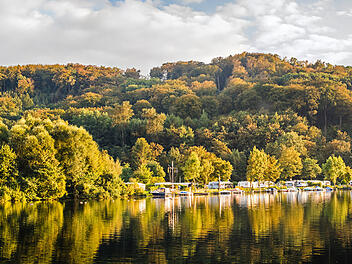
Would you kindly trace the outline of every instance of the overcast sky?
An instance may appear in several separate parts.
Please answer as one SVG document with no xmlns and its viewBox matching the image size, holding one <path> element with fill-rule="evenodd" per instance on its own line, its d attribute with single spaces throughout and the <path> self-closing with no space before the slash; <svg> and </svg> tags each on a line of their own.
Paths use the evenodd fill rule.
<svg viewBox="0 0 352 264">
<path fill-rule="evenodd" d="M 276 53 L 283 57 L 292 57 L 312 61 L 319 59 L 335 64 L 352 65 L 352 0 L 346 0 L 161 0 L 8 0 L 0 0 L 0 65 L 34 64 L 75 63 L 114 66 L 122 68 L 135 67 L 147 73 L 151 67 L 160 65 L 165 62 L 184 60 L 196 60 L 208 62 L 215 57 L 239 53 L 244 51 Z"/>
</svg>

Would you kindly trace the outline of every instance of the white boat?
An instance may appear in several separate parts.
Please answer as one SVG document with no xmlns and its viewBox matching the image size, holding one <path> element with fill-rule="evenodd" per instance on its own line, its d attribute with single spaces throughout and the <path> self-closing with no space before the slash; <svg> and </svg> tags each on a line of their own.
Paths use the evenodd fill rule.
<svg viewBox="0 0 352 264">
<path fill-rule="evenodd" d="M 184 191 L 180 191 L 179 194 L 181 196 L 191 196 L 194 194 L 192 192 Z"/>
<path fill-rule="evenodd" d="M 316 189 L 312 187 L 307 187 L 302 190 L 307 191 L 313 191 Z"/>
<path fill-rule="evenodd" d="M 243 190 L 239 188 L 236 188 L 230 191 L 234 194 L 239 193 L 243 193 L 244 191 Z"/>
<path fill-rule="evenodd" d="M 287 188 L 287 192 L 296 192 L 299 190 L 295 187 L 289 187 L 291 188 Z"/>
<path fill-rule="evenodd" d="M 275 188 L 268 188 L 264 191 L 268 192 L 272 192 L 273 193 L 279 191 Z"/>
<path fill-rule="evenodd" d="M 169 188 L 160 187 L 162 188 L 158 188 L 158 189 L 151 192 L 151 194 L 155 197 L 163 197 L 172 196 L 172 194 Z"/>
</svg>

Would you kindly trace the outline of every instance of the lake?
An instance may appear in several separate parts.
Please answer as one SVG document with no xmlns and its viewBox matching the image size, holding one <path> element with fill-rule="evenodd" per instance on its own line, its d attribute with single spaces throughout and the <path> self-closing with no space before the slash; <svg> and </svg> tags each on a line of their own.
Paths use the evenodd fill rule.
<svg viewBox="0 0 352 264">
<path fill-rule="evenodd" d="M 165 199 L 153 199 L 79 202 L 41 202 L 22 204 L 14 204 L 8 203 L 0 205 L 0 263 L 274 263 L 350 263 L 352 259 L 352 215 L 351 192 L 347 191 L 335 192 L 308 192 L 269 194 L 240 194 L 236 195 Z"/>
</svg>

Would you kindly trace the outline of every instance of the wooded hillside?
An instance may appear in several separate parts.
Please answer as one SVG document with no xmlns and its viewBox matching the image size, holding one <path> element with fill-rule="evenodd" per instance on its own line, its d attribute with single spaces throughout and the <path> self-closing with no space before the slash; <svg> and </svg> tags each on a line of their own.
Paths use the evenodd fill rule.
<svg viewBox="0 0 352 264">
<path fill-rule="evenodd" d="M 60 65 L 32 65 L 8 67 L 0 67 L 0 110 L 1 122 L 0 145 L 0 170 L 2 184 L 7 183 L 11 163 L 18 175 L 14 189 L 21 190 L 39 175 L 29 161 L 32 157 L 26 155 L 36 149 L 40 154 L 44 152 L 38 148 L 48 148 L 52 162 L 47 157 L 35 162 L 40 168 L 46 161 L 55 167 L 49 169 L 60 173 L 51 177 L 67 182 L 53 197 L 65 195 L 107 195 L 110 191 L 102 186 L 101 179 L 104 168 L 120 167 L 108 176 L 114 178 L 119 175 L 126 181 L 132 178 L 148 184 L 168 178 L 167 169 L 172 160 L 178 169 L 177 179 L 205 183 L 219 178 L 236 181 L 248 178 L 252 180 L 326 177 L 340 181 L 348 181 L 351 175 L 352 91 L 352 67 L 329 65 L 320 61 L 312 63 L 295 59 L 283 59 L 276 55 L 251 53 L 243 53 L 225 58 L 214 58 L 210 64 L 195 61 L 168 63 L 151 69 L 149 77 L 143 77 L 135 68 L 124 70 L 116 68 L 89 66 L 76 64 Z M 72 179 L 72 173 L 66 162 L 76 162 L 64 156 L 81 150 L 79 146 L 72 144 L 64 150 L 60 140 L 67 143 L 74 134 L 75 126 L 81 127 L 89 132 L 97 144 L 96 155 L 98 162 L 105 158 L 107 164 L 91 173 L 83 174 L 84 166 L 76 169 L 83 173 L 80 179 Z M 332 176 L 327 166 L 337 166 L 340 170 Z M 108 155 L 119 161 L 113 166 Z M 36 144 L 27 138 L 37 138 Z M 11 156 L 14 162 L 4 162 Z M 262 172 L 258 169 L 263 166 L 268 169 Z M 85 163 L 88 171 L 93 167 Z M 63 133 L 61 126 L 68 131 Z M 26 146 L 19 149 L 20 143 Z M 23 152 L 28 147 L 28 153 Z"/>
</svg>

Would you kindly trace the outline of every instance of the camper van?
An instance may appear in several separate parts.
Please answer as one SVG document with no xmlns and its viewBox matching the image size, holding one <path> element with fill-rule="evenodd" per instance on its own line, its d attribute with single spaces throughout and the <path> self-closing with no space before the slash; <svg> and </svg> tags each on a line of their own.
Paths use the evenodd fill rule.
<svg viewBox="0 0 352 264">
<path fill-rule="evenodd" d="M 238 182 L 237 187 L 248 188 L 258 188 L 259 186 L 258 182 L 243 181 L 239 181 L 241 182 Z"/>
<path fill-rule="evenodd" d="M 233 183 L 228 181 L 220 181 L 220 189 L 233 188 Z M 208 188 L 211 189 L 219 189 L 219 181 L 213 181 L 208 184 Z"/>
</svg>

